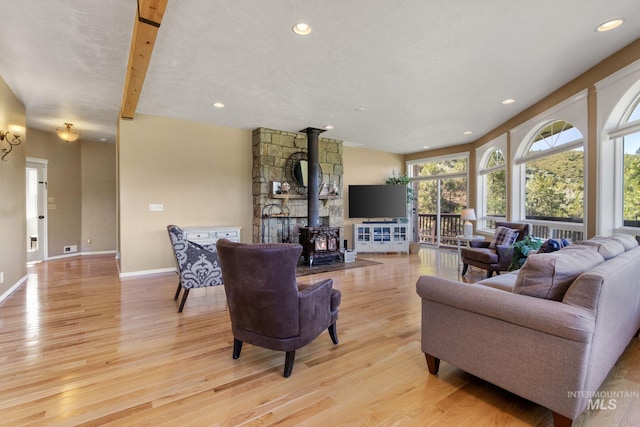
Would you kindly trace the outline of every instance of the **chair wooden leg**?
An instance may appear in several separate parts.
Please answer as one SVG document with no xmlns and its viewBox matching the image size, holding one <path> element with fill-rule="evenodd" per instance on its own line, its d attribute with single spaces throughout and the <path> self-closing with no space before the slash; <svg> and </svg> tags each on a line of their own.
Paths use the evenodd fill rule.
<svg viewBox="0 0 640 427">
<path fill-rule="evenodd" d="M 434 375 L 438 375 L 437 374 L 439 370 L 440 359 L 426 353 L 424 353 L 428 367 L 429 372 Z"/>
<path fill-rule="evenodd" d="M 242 346 L 243 342 L 235 338 L 234 337 L 233 353 L 232 355 L 233 359 L 238 359 L 240 355 L 242 348 Z"/>
<path fill-rule="evenodd" d="M 559 414 L 555 412 L 552 412 L 553 415 L 554 427 L 571 427 L 573 422 L 573 420 L 565 416 Z"/>
<path fill-rule="evenodd" d="M 174 301 L 178 299 L 180 292 L 182 287 L 180 282 L 178 282 L 178 284 L 176 292 L 174 297 Z"/>
<path fill-rule="evenodd" d="M 332 342 L 337 345 L 338 343 L 337 331 L 336 327 L 336 323 L 335 322 L 331 325 L 330 325 L 328 329 Z"/>
<path fill-rule="evenodd" d="M 287 378 L 291 375 L 293 367 L 295 356 L 295 350 L 290 351 L 286 352 L 285 364 L 283 376 Z"/>
<path fill-rule="evenodd" d="M 463 263 L 463 267 L 461 275 L 465 275 L 468 269 L 468 267 L 469 265 L 465 263 L 464 265 Z"/>
<path fill-rule="evenodd" d="M 183 308 L 187 299 L 190 289 L 186 288 L 184 291 L 183 297 L 180 304 L 178 312 L 181 313 L 183 310 Z"/>
</svg>

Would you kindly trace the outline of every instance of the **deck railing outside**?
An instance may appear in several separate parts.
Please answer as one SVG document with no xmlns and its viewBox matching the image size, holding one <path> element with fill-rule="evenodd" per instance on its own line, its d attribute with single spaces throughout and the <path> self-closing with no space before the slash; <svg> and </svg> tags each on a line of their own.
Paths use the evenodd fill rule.
<svg viewBox="0 0 640 427">
<path fill-rule="evenodd" d="M 419 239 L 420 243 L 436 244 L 438 233 L 442 239 L 441 244 L 451 245 L 455 245 L 456 241 L 455 237 L 463 233 L 463 223 L 460 218 L 460 214 L 440 214 L 440 224 L 437 223 L 437 215 L 429 213 L 427 214 L 418 214 L 418 225 Z M 439 228 L 440 233 L 437 232 Z"/>
<path fill-rule="evenodd" d="M 437 244 L 438 229 L 439 227 L 442 245 L 456 245 L 456 236 L 463 234 L 463 222 L 460 218 L 460 214 L 440 214 L 440 224 L 437 223 L 437 216 L 434 212 L 433 213 L 418 214 L 418 230 L 420 243 Z M 567 239 L 574 242 L 583 239 L 583 225 L 574 223 L 533 220 L 527 220 L 532 226 L 532 236 L 544 239 Z M 495 227 L 495 222 L 492 218 L 491 226 Z"/>
<path fill-rule="evenodd" d="M 544 221 L 528 220 L 528 221 L 532 226 L 532 235 L 539 238 L 546 239 L 566 239 L 572 242 L 583 240 L 584 233 L 583 232 L 583 224 L 576 224 Z"/>
</svg>

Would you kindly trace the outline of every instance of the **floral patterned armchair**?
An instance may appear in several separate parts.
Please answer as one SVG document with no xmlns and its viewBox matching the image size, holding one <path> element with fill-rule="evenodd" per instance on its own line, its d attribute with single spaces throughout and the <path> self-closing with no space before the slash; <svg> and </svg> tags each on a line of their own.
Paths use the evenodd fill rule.
<svg viewBox="0 0 640 427">
<path fill-rule="evenodd" d="M 215 244 L 203 246 L 185 239 L 183 231 L 177 225 L 169 225 L 167 228 L 170 240 L 172 245 L 178 268 L 179 281 L 174 300 L 178 299 L 181 289 L 185 290 L 179 307 L 178 312 L 182 312 L 184 306 L 188 296 L 190 289 L 212 286 L 223 285 L 222 273 Z"/>
</svg>

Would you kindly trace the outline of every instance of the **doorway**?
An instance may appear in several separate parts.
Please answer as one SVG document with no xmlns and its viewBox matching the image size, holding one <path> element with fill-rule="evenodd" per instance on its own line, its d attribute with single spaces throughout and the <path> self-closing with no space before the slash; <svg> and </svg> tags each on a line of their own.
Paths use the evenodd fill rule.
<svg viewBox="0 0 640 427">
<path fill-rule="evenodd" d="M 414 191 L 417 196 L 416 223 L 420 242 L 437 246 L 444 245 L 456 245 L 456 236 L 462 234 L 462 222 L 460 218 L 460 212 L 467 204 L 467 182 L 466 177 L 457 177 L 455 178 L 446 178 L 426 179 L 414 182 Z"/>
<path fill-rule="evenodd" d="M 456 236 L 463 233 L 463 224 L 460 217 L 461 210 L 468 205 L 468 155 L 454 155 L 414 161 L 407 164 L 414 196 L 412 211 L 412 217 L 414 237 L 420 243 L 439 246 L 443 245 L 448 246 L 457 244 Z"/>
<path fill-rule="evenodd" d="M 32 158 L 27 158 L 26 167 L 26 224 L 27 262 L 34 262 L 41 261 L 47 258 L 47 200 L 47 166 L 48 160 Z"/>
</svg>

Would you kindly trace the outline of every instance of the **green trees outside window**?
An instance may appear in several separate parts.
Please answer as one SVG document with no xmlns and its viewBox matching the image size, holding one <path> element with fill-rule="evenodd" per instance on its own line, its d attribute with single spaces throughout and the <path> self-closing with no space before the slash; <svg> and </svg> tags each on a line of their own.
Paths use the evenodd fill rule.
<svg viewBox="0 0 640 427">
<path fill-rule="evenodd" d="M 584 161 L 583 138 L 580 132 L 568 122 L 559 120 L 550 123 L 539 130 L 530 145 L 529 150 L 525 156 L 526 175 L 525 188 L 525 218 L 545 220 L 573 222 L 582 222 L 584 214 Z"/>
<path fill-rule="evenodd" d="M 414 176 L 425 178 L 426 177 L 433 177 L 433 179 L 424 180 L 419 182 L 417 194 L 418 204 L 418 212 L 423 213 L 435 213 L 437 210 L 437 189 L 440 184 L 440 208 L 442 213 L 460 213 L 462 209 L 467 206 L 467 182 L 466 178 L 456 177 L 451 175 L 467 174 L 468 162 L 467 158 L 457 158 L 448 160 L 426 163 L 414 166 Z"/>
<path fill-rule="evenodd" d="M 507 185 L 506 161 L 501 150 L 496 148 L 491 151 L 484 165 L 481 169 L 480 174 L 484 176 L 484 186 L 485 208 L 483 214 L 489 216 L 506 217 L 507 206 L 506 201 L 507 189 Z"/>
<path fill-rule="evenodd" d="M 623 202 L 623 221 L 625 226 L 640 227 L 640 132 L 625 136 L 623 140 L 623 161 L 624 173 L 623 177 L 624 181 Z"/>
<path fill-rule="evenodd" d="M 584 154 L 582 149 L 574 149 L 526 163 L 526 217 L 531 218 L 577 222 L 582 222 L 584 207 Z"/>
<path fill-rule="evenodd" d="M 499 171 L 491 172 L 486 174 L 486 214 L 490 216 L 506 217 L 506 170 L 497 170 Z"/>
</svg>

